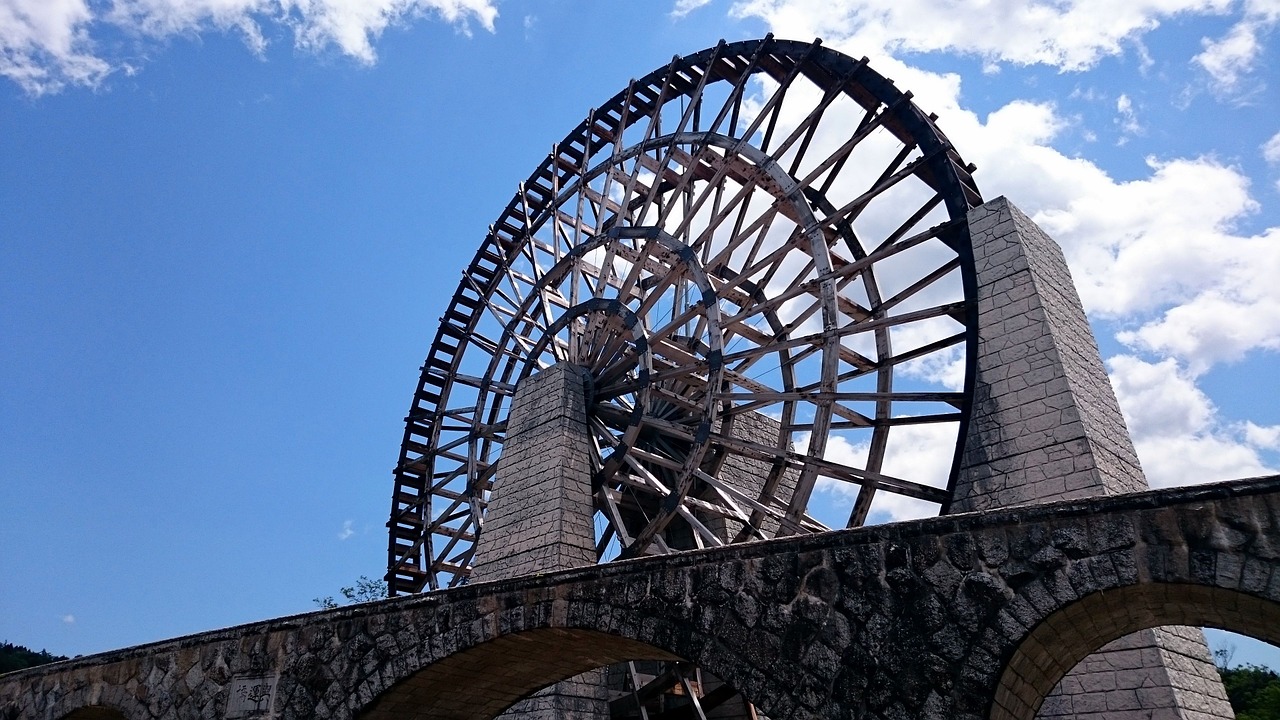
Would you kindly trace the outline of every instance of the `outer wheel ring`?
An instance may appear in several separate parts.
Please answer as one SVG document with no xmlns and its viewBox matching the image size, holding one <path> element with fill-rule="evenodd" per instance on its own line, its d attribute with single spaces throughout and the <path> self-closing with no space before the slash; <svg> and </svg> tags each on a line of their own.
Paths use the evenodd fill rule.
<svg viewBox="0 0 1280 720">
<path fill-rule="evenodd" d="M 884 472 L 894 427 L 944 424 L 963 439 L 971 397 L 975 318 L 972 258 L 964 215 L 981 201 L 966 165 L 932 121 L 891 83 L 858 61 L 824 47 L 769 38 L 718 46 L 681 58 L 637 81 L 586 117 L 527 179 L 487 234 L 441 320 L 410 409 L 393 488 L 387 577 L 392 595 L 464 583 L 500 455 L 510 398 L 522 378 L 553 361 L 571 361 L 594 366 L 600 393 L 591 413 L 598 441 L 595 479 L 602 559 L 826 529 L 809 511 L 818 483 L 842 482 L 858 488 L 846 525 L 866 523 L 875 498 L 893 494 L 948 506 L 948 478 L 921 483 Z M 912 367 L 939 357 L 965 365 L 962 389 L 916 390 Z M 841 454 L 856 438 L 866 458 L 856 463 Z"/>
</svg>

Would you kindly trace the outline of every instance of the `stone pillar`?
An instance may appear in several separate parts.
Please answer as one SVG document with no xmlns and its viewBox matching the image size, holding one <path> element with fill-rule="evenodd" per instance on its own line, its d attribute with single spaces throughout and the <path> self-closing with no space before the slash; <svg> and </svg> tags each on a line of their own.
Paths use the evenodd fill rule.
<svg viewBox="0 0 1280 720">
<path fill-rule="evenodd" d="M 1143 490 L 1148 487 L 1060 247 L 1003 196 L 969 212 L 977 283 L 978 321 L 977 360 L 973 405 L 950 512 L 976 511 L 1030 503 Z M 1234 717 L 1200 631 L 1196 628 L 1157 628 L 1136 633 L 1109 644 L 1074 668 L 1044 702 L 1037 717 L 1090 719 L 1117 718 L 1229 718 Z"/>
<path fill-rule="evenodd" d="M 1005 198 L 999 198 L 969 212 L 969 220 L 977 278 L 978 326 L 978 361 L 972 413 L 953 502 L 952 513 L 1145 489 L 1147 485 L 1060 247 Z"/>
<path fill-rule="evenodd" d="M 596 564 L 591 486 L 589 431 L 586 416 L 586 393 L 591 379 L 585 370 L 570 364 L 560 364 L 524 379 L 514 396 L 497 476 L 489 501 L 482 533 L 477 542 L 477 557 L 471 577 L 472 582 L 506 579 L 524 575 Z"/>
<path fill-rule="evenodd" d="M 773 468 L 772 463 L 731 453 L 723 458 L 715 474 L 720 478 L 748 496 L 758 499 Z M 734 437 L 769 447 L 776 447 L 781 433 L 781 422 L 761 413 L 752 411 L 735 415 L 732 419 L 731 433 Z M 732 542 L 744 526 L 739 522 L 727 520 L 722 516 L 707 513 L 700 518 L 709 529 L 726 542 Z M 798 480 L 799 472 L 789 468 L 782 476 L 773 493 L 783 511 L 790 501 Z M 760 526 L 765 537 L 772 538 L 779 532 L 779 522 L 766 517 Z M 717 428 L 718 433 L 724 431 L 722 425 Z"/>
<path fill-rule="evenodd" d="M 514 396 L 502 456 L 480 536 L 471 582 L 481 582 L 591 565 L 596 563 L 591 490 L 590 439 L 586 413 L 591 376 L 582 368 L 564 362 L 523 380 Z M 604 672 L 601 668 L 552 685 L 513 706 L 501 717 L 524 720 L 608 720 L 609 712 Z"/>
</svg>

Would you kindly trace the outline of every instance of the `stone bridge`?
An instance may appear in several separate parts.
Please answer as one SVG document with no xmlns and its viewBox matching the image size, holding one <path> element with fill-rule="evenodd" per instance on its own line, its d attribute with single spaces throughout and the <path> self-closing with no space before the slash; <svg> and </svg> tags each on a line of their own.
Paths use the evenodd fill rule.
<svg viewBox="0 0 1280 720">
<path fill-rule="evenodd" d="M 1044 697 L 1077 662 L 1116 637 L 1164 624 L 1219 627 L 1280 645 L 1280 476 L 1188 488 L 1144 492 L 951 516 L 685 553 L 493 582 L 257 623 L 45 666 L 0 677 L 0 718 L 68 718 L 449 718 L 485 720 L 539 687 L 601 665 L 635 659 L 688 659 L 730 683 L 772 718 L 1032 718 Z"/>
</svg>

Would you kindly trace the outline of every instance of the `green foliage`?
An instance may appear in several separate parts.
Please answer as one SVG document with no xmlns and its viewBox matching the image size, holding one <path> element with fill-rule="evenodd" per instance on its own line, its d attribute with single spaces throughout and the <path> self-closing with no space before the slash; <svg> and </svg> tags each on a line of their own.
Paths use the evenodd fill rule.
<svg viewBox="0 0 1280 720">
<path fill-rule="evenodd" d="M 355 585 L 340 588 L 340 593 L 347 603 L 360 603 L 378 600 L 388 597 L 388 589 L 385 581 L 372 579 L 362 575 L 357 581 Z M 338 601 L 332 596 L 313 598 L 313 602 L 322 609 L 333 609 L 345 604 Z"/>
<path fill-rule="evenodd" d="M 1220 669 L 1224 686 L 1238 720 L 1280 720 L 1280 673 L 1265 667 L 1247 664 L 1231 668 Z"/>
<path fill-rule="evenodd" d="M 4 642 L 0 646 L 0 674 L 54 662 L 69 659 L 64 656 L 53 655 L 43 649 L 37 652 L 23 646 Z"/>
<path fill-rule="evenodd" d="M 1280 720 L 1280 674 L 1270 668 L 1248 664 L 1230 667 L 1235 651 L 1234 645 L 1228 644 L 1214 650 L 1213 655 L 1229 700 L 1238 720 Z"/>
</svg>

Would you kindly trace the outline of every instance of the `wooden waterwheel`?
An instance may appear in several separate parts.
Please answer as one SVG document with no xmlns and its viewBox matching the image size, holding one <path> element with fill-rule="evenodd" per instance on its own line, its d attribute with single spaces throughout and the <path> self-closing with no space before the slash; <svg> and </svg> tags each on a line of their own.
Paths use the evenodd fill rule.
<svg viewBox="0 0 1280 720">
<path fill-rule="evenodd" d="M 951 478 L 897 477 L 884 467 L 899 435 L 928 424 L 959 447 L 970 401 L 976 307 L 972 303 L 972 260 L 964 214 L 981 202 L 968 168 L 930 117 L 869 65 L 819 45 L 767 39 L 719 45 L 672 62 L 629 85 L 585 117 L 526 179 L 484 238 L 440 322 L 410 408 L 393 487 L 387 580 L 392 595 L 454 586 L 468 579 L 492 484 L 501 462 L 507 414 L 520 379 L 558 362 L 576 363 L 590 370 L 593 388 L 589 411 L 598 554 L 601 561 L 865 524 L 880 497 L 906 497 L 946 510 Z M 817 511 L 814 490 L 834 487 L 825 506 Z M 950 384 L 937 382 L 943 367 L 954 368 Z M 832 511 L 832 497 L 848 500 Z"/>
</svg>

